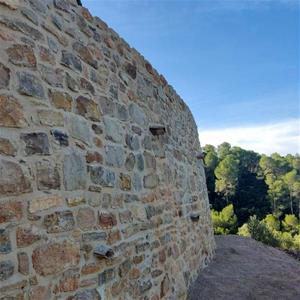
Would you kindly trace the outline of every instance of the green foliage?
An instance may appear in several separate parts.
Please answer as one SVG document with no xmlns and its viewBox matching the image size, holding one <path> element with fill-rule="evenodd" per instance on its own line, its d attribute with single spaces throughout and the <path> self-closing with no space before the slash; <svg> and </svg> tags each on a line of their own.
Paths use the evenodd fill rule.
<svg viewBox="0 0 300 300">
<path fill-rule="evenodd" d="M 275 230 L 279 231 L 280 229 L 280 222 L 274 215 L 270 214 L 268 214 L 263 220 L 263 221 L 269 230 L 273 231 Z"/>
<path fill-rule="evenodd" d="M 216 182 L 216 191 L 221 193 L 223 193 L 227 200 L 229 195 L 230 196 L 234 195 L 237 186 L 238 180 L 239 161 L 232 155 L 227 155 L 218 165 L 215 170 L 215 175 L 217 179 Z"/>
<path fill-rule="evenodd" d="M 251 216 L 247 225 L 250 235 L 254 240 L 260 241 L 268 245 L 276 247 L 280 244 L 273 234 L 271 230 L 269 230 L 265 223 L 258 220 L 256 216 Z"/>
<path fill-rule="evenodd" d="M 248 224 L 246 223 L 244 224 L 240 227 L 238 228 L 238 232 L 237 234 L 241 236 L 250 237 L 251 237 L 251 235 L 249 231 Z"/>
<path fill-rule="evenodd" d="M 296 216 L 291 214 L 286 214 L 282 222 L 282 226 L 284 231 L 289 232 L 292 234 L 295 234 L 299 232 L 299 221 Z"/>
<path fill-rule="evenodd" d="M 204 159 L 209 197 L 212 209 L 212 217 L 215 234 L 223 234 L 236 233 L 237 229 L 239 235 L 248 236 L 273 246 L 300 251 L 300 156 L 289 154 L 285 156 L 275 153 L 269 156 L 260 154 L 233 146 L 226 142 L 216 147 L 207 144 L 203 149 L 206 155 Z"/>
<path fill-rule="evenodd" d="M 274 234 L 275 238 L 278 240 L 280 248 L 287 250 L 289 249 L 293 249 L 294 247 L 294 240 L 292 234 L 288 232 L 275 231 Z"/>
<path fill-rule="evenodd" d="M 211 215 L 214 228 L 214 233 L 218 235 L 223 234 L 227 234 L 234 233 L 236 232 L 237 224 L 237 218 L 235 214 L 234 213 L 233 205 L 231 204 L 223 208 L 220 212 L 213 210 L 211 211 Z"/>
</svg>

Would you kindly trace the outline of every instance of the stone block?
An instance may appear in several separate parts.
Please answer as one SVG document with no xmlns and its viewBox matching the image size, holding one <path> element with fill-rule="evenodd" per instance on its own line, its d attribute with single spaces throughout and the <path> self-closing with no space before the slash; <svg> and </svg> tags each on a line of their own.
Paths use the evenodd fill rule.
<svg viewBox="0 0 300 300">
<path fill-rule="evenodd" d="M 99 215 L 99 223 L 102 228 L 109 228 L 113 227 L 117 225 L 117 221 L 116 216 L 112 213 L 100 212 Z"/>
<path fill-rule="evenodd" d="M 89 168 L 90 172 L 91 180 L 94 184 L 102 185 L 100 186 L 107 187 L 115 187 L 116 181 L 116 177 L 114 172 L 107 169 L 105 169 L 101 166 L 92 166 Z"/>
<path fill-rule="evenodd" d="M 8 260 L 4 261 L 0 261 L 0 281 L 3 281 L 9 279 L 14 273 L 14 265 L 12 261 Z"/>
<path fill-rule="evenodd" d="M 0 195 L 17 195 L 32 191 L 30 180 L 24 175 L 22 168 L 17 164 L 11 161 L 0 159 Z"/>
<path fill-rule="evenodd" d="M 16 243 L 18 248 L 28 247 L 29 246 L 40 240 L 41 240 L 42 237 L 39 231 L 36 227 L 26 226 L 27 227 L 22 226 L 24 227 L 18 227 L 16 231 Z"/>
<path fill-rule="evenodd" d="M 121 143 L 123 139 L 123 130 L 119 122 L 115 119 L 104 117 L 104 123 L 105 127 L 106 137 L 110 140 L 117 143 Z"/>
<path fill-rule="evenodd" d="M 51 214 L 46 215 L 44 218 L 44 225 L 46 228 L 48 233 L 57 233 L 69 231 L 73 229 L 75 225 L 75 223 L 72 211 L 67 210 L 65 211 L 58 211 Z"/>
<path fill-rule="evenodd" d="M 56 195 L 50 195 L 47 197 L 43 197 L 34 199 L 29 202 L 29 206 L 28 209 L 30 213 L 34 214 L 41 211 L 56 207 L 62 206 L 64 203 L 64 201 L 60 196 Z"/>
<path fill-rule="evenodd" d="M 38 154 L 39 155 L 50 155 L 50 147 L 48 137 L 46 133 L 42 132 L 33 132 L 31 133 L 21 133 L 20 138 L 24 141 L 25 145 L 25 154 L 29 156 L 32 155 Z"/>
<path fill-rule="evenodd" d="M 86 118 L 91 120 L 92 121 L 99 121 L 100 119 L 100 112 L 97 103 L 96 103 L 92 100 L 83 96 L 79 96 L 76 100 L 76 112 Z"/>
<path fill-rule="evenodd" d="M 64 163 L 63 162 L 64 183 L 66 190 L 74 190 L 85 189 L 87 181 L 87 176 L 86 165 L 85 161 L 84 156 L 77 151 L 73 150 L 69 151 L 65 156 Z"/>
<path fill-rule="evenodd" d="M 20 44 L 14 44 L 14 45 L 6 50 L 6 52 L 9 58 L 9 61 L 13 64 L 17 66 L 24 67 L 32 68 L 36 68 L 36 58 L 32 47 L 28 45 Z"/>
<path fill-rule="evenodd" d="M 44 99 L 45 98 L 45 94 L 43 86 L 41 80 L 36 76 L 30 73 L 23 71 L 24 72 L 19 72 L 17 73 L 18 81 L 18 92 L 23 95 Z"/>
<path fill-rule="evenodd" d="M 84 230 L 88 230 L 92 229 L 95 225 L 96 221 L 95 215 L 93 209 L 86 207 L 82 208 L 81 207 L 78 211 L 76 218 L 77 223 L 80 229 Z"/>
<path fill-rule="evenodd" d="M 91 143 L 91 135 L 89 123 L 83 118 L 75 115 L 69 115 L 66 122 L 68 124 L 69 128 L 70 135 L 74 138 L 79 140 L 83 142 L 88 145 L 92 144 Z"/>
<path fill-rule="evenodd" d="M 159 183 L 159 178 L 157 174 L 150 174 L 145 176 L 144 177 L 144 187 L 147 188 L 151 189 L 157 187 Z"/>
<path fill-rule="evenodd" d="M 10 156 L 15 156 L 17 152 L 17 150 L 10 140 L 9 139 L 0 137 L 0 154 Z"/>
<path fill-rule="evenodd" d="M 17 222 L 17 221 L 21 220 L 22 216 L 23 216 L 22 209 L 22 202 L 18 201 L 8 201 L 6 202 L 1 202 L 0 205 L 0 224 L 10 222 Z"/>
<path fill-rule="evenodd" d="M 21 128 L 26 126 L 27 124 L 23 113 L 23 109 L 18 100 L 12 96 L 4 95 L 0 95 L 0 126 L 6 127 L 10 127 Z"/>
<path fill-rule="evenodd" d="M 1 63 L 0 64 L 0 89 L 4 89 L 9 87 L 10 79 L 10 69 L 6 67 L 6 66 Z"/>
<path fill-rule="evenodd" d="M 59 171 L 57 165 L 53 165 L 50 161 L 41 161 L 36 163 L 37 184 L 38 189 L 41 190 L 59 189 L 60 187 L 60 178 Z"/>
<path fill-rule="evenodd" d="M 25 252 L 21 252 L 17 254 L 18 264 L 18 272 L 23 275 L 29 275 L 29 258 L 27 253 Z"/>
<path fill-rule="evenodd" d="M 73 98 L 67 93 L 56 90 L 50 90 L 49 92 L 49 96 L 54 106 L 58 109 L 62 109 L 66 111 L 71 111 L 72 107 Z"/>
<path fill-rule="evenodd" d="M 11 245 L 10 236 L 9 238 L 9 233 L 8 229 L 0 229 L 0 254 L 5 254 L 10 253 L 12 249 Z"/>
<path fill-rule="evenodd" d="M 38 110 L 37 113 L 39 121 L 41 125 L 50 126 L 56 126 L 63 127 L 64 123 L 64 118 L 62 113 L 60 112 L 55 111 L 51 110 Z"/>
<path fill-rule="evenodd" d="M 66 241 L 61 242 L 49 242 L 34 249 L 32 255 L 32 259 L 33 267 L 39 275 L 44 276 L 56 274 L 68 268 L 73 267 L 78 265 L 80 258 L 80 253 L 79 246 L 73 243 Z"/>
<path fill-rule="evenodd" d="M 107 146 L 105 147 L 106 161 L 107 165 L 121 168 L 124 164 L 124 159 L 125 159 L 124 155 L 124 151 L 123 147 L 119 146 Z"/>
</svg>

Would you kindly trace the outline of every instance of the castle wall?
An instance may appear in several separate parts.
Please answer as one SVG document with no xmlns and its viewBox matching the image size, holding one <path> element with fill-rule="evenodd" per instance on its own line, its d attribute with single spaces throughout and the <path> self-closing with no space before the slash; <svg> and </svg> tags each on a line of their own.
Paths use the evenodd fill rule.
<svg viewBox="0 0 300 300">
<path fill-rule="evenodd" d="M 0 0 L 0 299 L 44 299 L 150 299 L 184 299 L 189 285 L 213 255 L 214 245 L 203 163 L 197 156 L 201 152 L 196 125 L 189 109 L 168 83 L 137 51 L 133 49 L 100 19 L 92 17 L 86 9 L 77 5 L 76 1 Z"/>
</svg>

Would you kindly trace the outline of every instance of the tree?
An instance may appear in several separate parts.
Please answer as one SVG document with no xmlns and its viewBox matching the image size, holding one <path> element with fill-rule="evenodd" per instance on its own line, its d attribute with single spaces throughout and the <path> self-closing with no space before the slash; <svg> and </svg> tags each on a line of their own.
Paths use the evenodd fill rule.
<svg viewBox="0 0 300 300">
<path fill-rule="evenodd" d="M 218 157 L 221 160 L 225 158 L 226 156 L 230 154 L 231 145 L 229 143 L 225 142 L 221 144 L 220 144 L 217 149 Z"/>
<path fill-rule="evenodd" d="M 263 221 L 269 230 L 274 231 L 274 230 L 279 231 L 280 229 L 280 222 L 274 215 L 270 214 L 268 214 L 263 220 Z"/>
<path fill-rule="evenodd" d="M 283 220 L 282 223 L 283 230 L 292 234 L 293 235 L 297 233 L 298 233 L 299 229 L 299 221 L 295 215 L 291 214 L 287 214 Z"/>
<path fill-rule="evenodd" d="M 251 216 L 247 225 L 250 234 L 252 238 L 258 241 L 260 241 L 268 245 L 275 247 L 279 245 L 278 241 L 271 231 L 267 227 L 264 222 L 259 221 L 255 215 Z"/>
<path fill-rule="evenodd" d="M 210 145 L 204 145 L 206 146 L 202 148 L 205 154 L 204 161 L 206 178 L 209 198 L 211 204 L 214 209 L 220 209 L 224 206 L 220 205 L 222 206 L 217 205 L 215 189 L 215 178 L 214 171 L 218 163 L 218 158 L 217 154 L 216 149 L 214 146 Z"/>
<path fill-rule="evenodd" d="M 277 216 L 281 215 L 289 206 L 288 199 L 288 191 L 287 186 L 284 181 L 280 178 L 280 179 L 271 180 L 269 176 L 266 181 L 268 185 L 269 189 L 268 190 L 268 196 L 271 202 L 273 207 L 272 206 L 273 213 Z"/>
<path fill-rule="evenodd" d="M 211 210 L 211 215 L 215 234 L 225 234 L 234 233 L 236 232 L 237 224 L 237 218 L 235 214 L 234 213 L 234 209 L 232 203 L 224 208 L 220 212 L 213 210 Z"/>
<path fill-rule="evenodd" d="M 290 210 L 291 214 L 294 214 L 294 205 L 293 201 L 296 197 L 297 198 L 299 199 L 300 193 L 300 176 L 298 175 L 296 170 L 292 170 L 284 175 L 283 177 L 283 181 L 284 181 L 287 187 L 289 194 L 290 206 Z"/>
<path fill-rule="evenodd" d="M 225 197 L 227 205 L 228 203 L 228 198 L 229 196 L 233 196 L 235 193 L 238 181 L 239 163 L 239 161 L 232 155 L 227 155 L 218 165 L 215 170 L 215 175 L 217 179 L 216 182 L 216 191 L 222 193 Z"/>
</svg>

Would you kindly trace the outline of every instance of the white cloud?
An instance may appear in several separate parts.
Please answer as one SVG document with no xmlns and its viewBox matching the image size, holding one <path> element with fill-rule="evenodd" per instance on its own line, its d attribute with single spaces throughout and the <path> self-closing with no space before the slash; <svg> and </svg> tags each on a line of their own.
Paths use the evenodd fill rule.
<svg viewBox="0 0 300 300">
<path fill-rule="evenodd" d="M 202 145 L 209 144 L 216 146 L 225 141 L 230 143 L 233 146 L 239 146 L 245 149 L 255 151 L 259 153 L 271 154 L 272 153 L 277 152 L 283 155 L 290 153 L 293 154 L 300 153 L 300 119 L 291 119 L 282 122 L 260 125 L 214 129 L 199 130 L 199 137 Z"/>
</svg>

